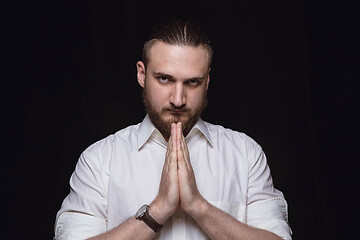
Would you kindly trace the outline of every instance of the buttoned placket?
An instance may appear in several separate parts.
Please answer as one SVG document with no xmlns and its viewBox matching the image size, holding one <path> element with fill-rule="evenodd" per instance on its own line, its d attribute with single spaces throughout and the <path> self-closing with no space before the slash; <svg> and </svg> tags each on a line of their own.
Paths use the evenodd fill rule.
<svg viewBox="0 0 360 240">
<path fill-rule="evenodd" d="M 178 209 L 175 213 L 171 218 L 172 224 L 172 239 L 175 240 L 181 240 L 186 239 L 186 235 L 185 218 L 185 214 L 179 207 Z"/>
</svg>

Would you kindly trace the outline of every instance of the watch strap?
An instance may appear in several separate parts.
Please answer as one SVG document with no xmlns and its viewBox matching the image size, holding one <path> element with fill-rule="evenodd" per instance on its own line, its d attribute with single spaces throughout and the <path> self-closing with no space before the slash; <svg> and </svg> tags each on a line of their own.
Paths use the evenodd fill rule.
<svg viewBox="0 0 360 240">
<path fill-rule="evenodd" d="M 145 222 L 154 232 L 156 232 L 160 231 L 163 227 L 164 226 L 158 223 L 149 215 L 148 211 L 146 211 L 144 215 L 141 218 L 141 220 Z"/>
</svg>

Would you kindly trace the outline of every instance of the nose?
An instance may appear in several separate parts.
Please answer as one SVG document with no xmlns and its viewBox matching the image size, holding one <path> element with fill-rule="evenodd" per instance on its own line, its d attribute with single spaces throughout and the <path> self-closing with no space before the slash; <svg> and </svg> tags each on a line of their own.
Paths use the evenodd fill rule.
<svg viewBox="0 0 360 240">
<path fill-rule="evenodd" d="M 184 85 L 180 83 L 176 83 L 178 84 L 175 84 L 174 88 L 170 97 L 170 103 L 176 107 L 181 107 L 185 105 L 186 103 L 186 97 L 185 90 L 183 86 Z"/>
</svg>

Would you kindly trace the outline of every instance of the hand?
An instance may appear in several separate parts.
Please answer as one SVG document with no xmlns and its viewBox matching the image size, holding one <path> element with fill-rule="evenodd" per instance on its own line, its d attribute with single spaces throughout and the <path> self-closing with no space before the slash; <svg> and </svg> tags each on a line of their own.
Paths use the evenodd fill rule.
<svg viewBox="0 0 360 240">
<path fill-rule="evenodd" d="M 176 148 L 178 168 L 179 193 L 180 195 L 180 206 L 183 210 L 191 215 L 194 211 L 198 210 L 199 206 L 201 202 L 205 201 L 199 192 L 196 183 L 194 172 L 190 161 L 190 157 L 188 149 L 182 130 L 181 121 L 176 126 Z"/>
<path fill-rule="evenodd" d="M 163 222 L 169 217 L 174 214 L 179 205 L 180 198 L 179 197 L 179 189 L 177 169 L 176 138 L 176 125 L 174 122 L 171 126 L 171 135 L 169 139 L 168 146 L 166 154 L 165 161 L 162 172 L 158 195 L 154 201 L 150 206 L 157 212 L 161 212 L 161 214 L 156 214 L 159 221 Z"/>
<path fill-rule="evenodd" d="M 165 159 L 158 195 L 150 207 L 155 210 L 155 218 L 161 222 L 165 222 L 166 219 L 175 213 L 176 209 L 180 206 L 184 211 L 191 215 L 197 210 L 199 209 L 199 204 L 206 202 L 199 192 L 196 183 L 195 177 L 191 163 L 188 149 L 183 135 L 181 122 L 175 124 L 174 122 L 171 126 L 171 133 Z"/>
</svg>

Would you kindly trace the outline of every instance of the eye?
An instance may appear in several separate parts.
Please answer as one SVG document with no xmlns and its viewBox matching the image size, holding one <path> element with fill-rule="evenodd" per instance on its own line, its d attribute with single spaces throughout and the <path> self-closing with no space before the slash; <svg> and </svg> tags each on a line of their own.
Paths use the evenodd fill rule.
<svg viewBox="0 0 360 240">
<path fill-rule="evenodd" d="M 167 76 L 159 76 L 158 78 L 159 82 L 164 83 L 170 82 L 169 81 L 169 80 Z"/>
<path fill-rule="evenodd" d="M 200 83 L 198 79 L 190 79 L 188 82 L 188 84 L 192 86 L 196 86 L 200 84 L 198 83 Z"/>
</svg>

